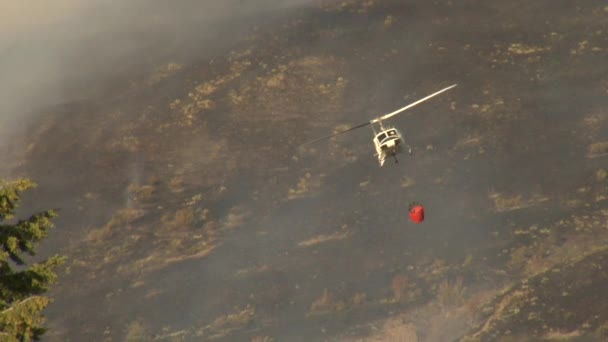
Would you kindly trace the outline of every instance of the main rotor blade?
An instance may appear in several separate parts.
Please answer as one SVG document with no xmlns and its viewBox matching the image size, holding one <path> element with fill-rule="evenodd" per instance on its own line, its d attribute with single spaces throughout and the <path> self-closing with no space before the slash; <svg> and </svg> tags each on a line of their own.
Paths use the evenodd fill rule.
<svg viewBox="0 0 608 342">
<path fill-rule="evenodd" d="M 334 136 L 349 132 L 356 129 L 364 127 L 371 124 L 371 120 L 370 122 L 363 123 L 359 125 L 340 131 L 324 137 L 316 139 L 312 141 L 305 143 L 299 146 L 302 146 L 314 143 L 323 140 L 328 139 Z"/>
<path fill-rule="evenodd" d="M 374 119 L 369 122 L 373 123 L 381 121 L 389 118 L 400 113 L 429 99 L 444 92 L 457 86 L 457 84 L 455 84 L 434 93 L 423 98 L 404 107 L 393 112 Z"/>
</svg>

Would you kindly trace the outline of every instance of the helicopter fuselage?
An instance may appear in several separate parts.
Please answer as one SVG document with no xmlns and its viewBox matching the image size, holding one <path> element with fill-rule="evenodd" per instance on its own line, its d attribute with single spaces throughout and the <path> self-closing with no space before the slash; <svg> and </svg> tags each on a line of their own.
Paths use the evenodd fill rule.
<svg viewBox="0 0 608 342">
<path fill-rule="evenodd" d="M 402 152 L 403 139 L 401 133 L 395 128 L 384 128 L 374 136 L 373 140 L 376 152 L 376 156 L 381 167 L 387 158 L 394 157 L 398 154 Z"/>
</svg>

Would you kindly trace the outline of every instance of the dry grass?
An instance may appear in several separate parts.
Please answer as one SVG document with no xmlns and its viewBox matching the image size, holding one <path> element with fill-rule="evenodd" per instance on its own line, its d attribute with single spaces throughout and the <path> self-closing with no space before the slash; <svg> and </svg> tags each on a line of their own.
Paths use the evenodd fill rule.
<svg viewBox="0 0 608 342">
<path fill-rule="evenodd" d="M 351 342 L 353 341 L 362 342 L 418 342 L 417 327 L 411 322 L 405 323 L 402 317 L 394 317 L 385 320 L 382 322 L 375 323 L 371 325 L 373 333 L 365 338 L 354 339 L 351 337 L 338 339 L 338 341 Z"/>
<path fill-rule="evenodd" d="M 515 55 L 528 55 L 535 54 L 543 52 L 550 50 L 550 49 L 551 48 L 547 47 L 542 48 L 542 47 L 526 45 L 521 43 L 512 43 L 508 48 L 508 52 Z"/>
<path fill-rule="evenodd" d="M 304 197 L 309 196 L 320 188 L 321 184 L 321 176 L 317 176 L 313 177 L 310 173 L 306 173 L 303 177 L 300 178 L 295 188 L 289 189 L 287 199 L 291 200 Z"/>
<path fill-rule="evenodd" d="M 310 310 L 310 314 L 321 314 L 345 310 L 345 303 L 336 299 L 334 295 L 329 290 L 325 289 L 319 298 L 314 301 L 311 305 Z"/>
<path fill-rule="evenodd" d="M 525 207 L 525 203 L 522 195 L 504 196 L 499 195 L 494 197 L 494 201 L 495 207 L 498 212 L 502 212 L 507 211 L 523 208 Z"/>
<path fill-rule="evenodd" d="M 475 341 L 479 340 L 482 335 L 493 327 L 496 321 L 500 321 L 504 316 L 513 312 L 517 310 L 516 303 L 527 296 L 527 293 L 522 291 L 514 291 L 508 295 L 504 296 L 497 305 L 494 310 L 493 314 L 488 318 L 480 329 L 471 336 L 472 340 Z"/>
<path fill-rule="evenodd" d="M 454 147 L 454 149 L 460 149 L 467 148 L 476 147 L 480 146 L 481 143 L 483 138 L 479 135 L 467 135 L 467 136 L 457 141 L 457 142 Z"/>
<path fill-rule="evenodd" d="M 418 339 L 416 327 L 413 324 L 409 323 L 407 324 L 397 325 L 390 328 L 385 331 L 384 335 L 381 340 L 383 341 L 406 342 L 418 342 Z"/>
<path fill-rule="evenodd" d="M 90 254 L 84 259 L 95 263 L 90 265 L 86 262 L 71 265 L 75 267 L 91 267 L 90 275 L 93 279 L 103 272 L 108 271 L 103 267 L 122 258 L 129 258 L 134 247 L 139 248 L 138 244 L 143 234 L 152 234 L 156 237 L 153 242 L 153 246 L 146 255 L 120 264 L 114 271 L 121 274 L 142 276 L 152 271 L 158 270 L 173 264 L 187 260 L 203 258 L 212 253 L 219 244 L 222 231 L 235 228 L 241 224 L 244 212 L 237 210 L 230 211 L 222 221 L 209 219 L 208 211 L 202 210 L 195 210 L 190 206 L 186 206 L 161 216 L 160 222 L 155 223 L 149 222 L 147 227 L 139 227 L 135 230 L 129 228 L 144 216 L 144 211 L 137 209 L 120 209 L 105 226 L 89 233 L 89 240 L 102 245 L 104 249 L 99 248 L 91 249 Z M 199 201 L 201 196 L 195 196 L 186 203 L 195 203 Z M 193 226 L 199 222 L 204 224 L 193 232 Z M 111 238 L 115 242 L 108 246 Z M 199 221 L 204 215 L 205 221 Z"/>
<path fill-rule="evenodd" d="M 228 93 L 232 112 L 245 120 L 272 125 L 276 125 L 299 118 L 306 117 L 309 121 L 319 119 L 326 113 L 338 111 L 342 106 L 343 98 L 348 82 L 340 73 L 343 64 L 332 57 L 311 55 L 301 57 L 265 70 L 255 78 L 246 80 Z M 259 114 L 255 116 L 248 115 L 253 111 Z M 314 108 L 313 114 L 306 108 Z"/>
<path fill-rule="evenodd" d="M 127 274 L 144 274 L 161 269 L 173 264 L 189 260 L 200 259 L 209 256 L 217 246 L 206 241 L 202 241 L 196 244 L 184 247 L 186 240 L 182 238 L 173 240 L 169 242 L 169 246 L 165 250 L 152 252 L 146 257 L 124 266 L 120 266 L 117 271 Z"/>
<path fill-rule="evenodd" d="M 454 146 L 458 148 L 477 149 L 479 154 L 485 153 L 485 149 L 493 149 L 499 153 L 504 147 L 504 142 L 503 135 L 504 123 L 518 119 L 520 116 L 525 115 L 521 108 L 521 102 L 516 99 L 506 95 L 492 83 L 485 83 L 482 87 L 483 96 L 479 98 L 479 102 L 470 105 L 470 110 L 466 110 L 467 114 L 476 120 L 480 125 L 478 129 L 460 141 L 461 146 Z M 489 59 L 488 63 L 497 64 L 510 64 L 514 58 L 509 54 L 499 49 L 485 58 Z M 482 141 L 476 142 L 477 137 L 480 137 Z"/>
<path fill-rule="evenodd" d="M 525 274 L 530 275 L 540 274 L 540 273 L 544 272 L 550 268 L 551 264 L 549 260 L 537 254 L 536 254 L 527 259 L 525 267 Z"/>
<path fill-rule="evenodd" d="M 176 73 L 182 69 L 182 65 L 175 63 L 171 62 L 161 66 L 156 69 L 148 78 L 147 82 L 146 82 L 148 86 L 153 86 L 168 78 Z"/>
<path fill-rule="evenodd" d="M 137 320 L 132 322 L 127 326 L 127 330 L 125 338 L 125 342 L 142 342 L 150 340 L 145 331 L 145 328 L 141 320 Z"/>
<path fill-rule="evenodd" d="M 164 227 L 163 231 L 164 230 L 170 230 L 181 229 L 186 227 L 190 227 L 193 225 L 195 216 L 194 215 L 194 210 L 190 207 L 185 207 L 177 210 L 173 215 L 165 214 L 161 217 L 161 221 Z"/>
<path fill-rule="evenodd" d="M 551 341 L 555 341 L 570 340 L 574 338 L 580 337 L 582 334 L 579 330 L 575 330 L 573 331 L 567 332 L 555 331 L 551 331 L 547 333 L 542 338 Z"/>
<path fill-rule="evenodd" d="M 363 14 L 368 13 L 368 11 L 376 5 L 376 0 L 345 0 L 341 1 L 321 0 L 319 5 L 321 9 L 327 12 L 347 12 L 352 13 Z"/>
<path fill-rule="evenodd" d="M 437 292 L 437 299 L 440 305 L 443 307 L 459 306 L 464 304 L 464 296 L 465 288 L 463 285 L 463 281 L 462 277 L 458 277 L 455 282 L 451 283 L 446 279 L 440 283 Z"/>
<path fill-rule="evenodd" d="M 564 205 L 569 208 L 579 208 L 585 205 L 585 201 L 584 201 L 581 199 L 565 199 L 567 200 L 563 201 L 563 205 Z"/>
<path fill-rule="evenodd" d="M 482 113 L 487 113 L 491 111 L 492 107 L 492 105 L 490 104 L 478 104 L 476 103 L 471 105 L 471 108 L 476 111 Z"/>
<path fill-rule="evenodd" d="M 588 156 L 591 157 L 597 157 L 602 156 L 608 154 L 608 141 L 603 141 L 605 142 L 599 142 L 590 144 L 588 148 Z"/>
<path fill-rule="evenodd" d="M 175 193 L 179 193 L 183 191 L 184 189 L 184 184 L 183 177 L 179 176 L 175 176 L 170 179 L 168 185 L 171 192 Z"/>
<path fill-rule="evenodd" d="M 471 264 L 473 260 L 473 255 L 471 254 L 467 254 L 465 257 L 461 266 L 463 268 L 469 267 Z"/>
<path fill-rule="evenodd" d="M 450 341 L 470 330 L 475 323 L 475 317 L 479 310 L 496 296 L 497 290 L 483 290 L 467 300 L 462 305 L 448 308 L 439 306 L 437 301 L 431 301 L 422 306 L 404 307 L 400 314 L 375 322 L 366 324 L 371 328 L 371 334 L 365 338 L 357 339 L 357 341 L 418 341 L 417 331 L 424 331 L 423 341 Z M 338 338 L 339 341 L 354 341 L 351 337 Z M 473 342 L 479 339 L 472 339 Z"/>
<path fill-rule="evenodd" d="M 164 327 L 162 333 L 154 336 L 154 340 L 159 341 L 181 342 L 185 342 L 190 341 L 188 338 L 190 334 L 189 331 L 185 330 L 174 331 L 170 332 L 168 327 Z M 112 341 L 107 341 L 110 342 Z"/>
<path fill-rule="evenodd" d="M 551 270 L 559 272 L 562 265 L 572 265 L 591 254 L 607 250 L 606 244 L 608 240 L 608 233 L 605 228 L 608 221 L 608 210 L 598 210 L 588 215 L 575 215 L 568 219 L 563 219 L 555 223 L 548 231 L 567 228 L 569 232 L 564 241 L 556 246 L 553 234 L 542 234 L 543 230 L 534 225 L 527 231 L 527 235 L 537 237 L 531 245 L 518 247 L 511 252 L 511 259 L 508 264 L 510 268 L 516 268 L 521 270 L 523 276 L 527 279 Z M 484 325 L 472 336 L 472 340 L 477 340 L 487 332 L 492 330 L 496 322 L 500 322 L 507 316 L 520 314 L 520 309 L 523 302 L 530 300 L 525 279 L 524 284 L 520 289 L 503 296 L 498 304 L 492 309 L 493 313 L 491 317 L 485 321 Z M 551 331 L 542 337 L 547 340 L 566 340 L 583 335 L 577 330 L 572 331 Z M 527 319 L 537 319 L 537 313 L 530 313 Z"/>
<path fill-rule="evenodd" d="M 238 269 L 235 273 L 235 275 L 240 277 L 244 276 L 248 276 L 253 274 L 257 274 L 270 271 L 270 267 L 268 265 L 264 264 L 265 265 L 261 265 L 242 269 Z"/>
<path fill-rule="evenodd" d="M 395 18 L 391 15 L 387 15 L 383 23 L 385 28 L 390 28 L 395 22 Z"/>
<path fill-rule="evenodd" d="M 251 342 L 273 342 L 276 341 L 272 338 L 268 336 L 256 336 L 251 339 Z"/>
<path fill-rule="evenodd" d="M 126 208 L 119 210 L 115 213 L 107 224 L 101 228 L 92 231 L 88 234 L 87 239 L 88 240 L 96 243 L 100 243 L 109 239 L 113 237 L 116 232 L 115 229 L 123 229 L 128 226 L 134 223 L 143 217 L 145 213 L 142 209 L 136 209 Z"/>
<path fill-rule="evenodd" d="M 608 110 L 600 110 L 590 114 L 583 119 L 580 125 L 583 130 L 588 133 L 585 135 L 588 137 L 592 137 L 601 130 L 603 126 L 608 120 Z"/>
<path fill-rule="evenodd" d="M 142 145 L 140 140 L 137 136 L 129 135 L 124 135 L 126 136 L 121 136 L 115 140 L 108 143 L 106 148 L 110 151 L 114 152 L 119 151 L 123 151 L 127 152 L 134 153 L 139 151 Z"/>
<path fill-rule="evenodd" d="M 495 210 L 498 212 L 504 212 L 526 208 L 533 206 L 538 205 L 549 200 L 549 197 L 544 197 L 540 195 L 533 195 L 527 198 L 519 194 L 511 195 L 505 195 L 495 192 L 490 192 L 488 196 L 494 203 Z"/>
<path fill-rule="evenodd" d="M 252 50 L 246 50 L 234 55 L 229 58 L 231 64 L 228 71 L 212 79 L 203 82 L 189 91 L 186 97 L 172 101 L 169 107 L 173 112 L 177 114 L 177 125 L 183 127 L 191 126 L 200 120 L 203 113 L 215 109 L 216 103 L 211 97 L 221 89 L 225 88 L 228 83 L 238 78 L 251 66 L 251 62 L 247 58 Z"/>
<path fill-rule="evenodd" d="M 218 317 L 211 323 L 196 331 L 195 336 L 207 340 L 222 338 L 228 336 L 233 332 L 241 329 L 245 327 L 253 321 L 255 317 L 255 312 L 254 308 L 250 306 L 246 306 L 246 307 L 233 313 Z"/>
<path fill-rule="evenodd" d="M 197 204 L 201 202 L 203 198 L 203 196 L 200 192 L 199 194 L 194 195 L 188 200 L 184 203 L 188 206 L 192 206 Z"/>
<path fill-rule="evenodd" d="M 525 246 L 520 246 L 512 251 L 510 254 L 510 258 L 507 264 L 508 269 L 517 270 L 522 269 L 526 265 L 529 255 L 530 251 L 529 247 Z"/>
<path fill-rule="evenodd" d="M 467 136 L 457 141 L 454 146 L 454 150 L 457 151 L 461 150 L 466 151 L 465 160 L 477 155 L 485 153 L 485 151 L 481 144 L 483 142 L 483 138 L 479 135 L 467 135 Z"/>
<path fill-rule="evenodd" d="M 221 243 L 222 234 L 230 230 L 241 226 L 247 213 L 239 208 L 233 208 L 223 219 L 217 220 L 210 219 L 206 210 L 194 210 L 190 205 L 177 209 L 174 213 L 166 214 L 161 217 L 160 224 L 151 227 L 155 236 L 155 245 L 159 248 L 154 248 L 145 256 L 135 261 L 120 265 L 117 271 L 126 274 L 136 274 L 140 275 L 161 269 L 170 265 L 188 260 L 205 258 L 215 250 Z M 125 240 L 122 246 L 118 246 L 121 252 L 127 249 L 131 241 Z M 203 216 L 207 217 L 201 227 L 197 226 Z M 197 224 L 196 230 L 192 229 Z"/>
<path fill-rule="evenodd" d="M 360 293 L 356 293 L 351 300 L 352 304 L 356 306 L 365 304 L 367 301 L 367 296 L 365 293 L 359 292 Z"/>
<path fill-rule="evenodd" d="M 569 50 L 572 55 L 578 55 L 582 54 L 586 51 L 591 50 L 595 52 L 601 51 L 603 49 L 596 47 L 591 47 L 590 49 L 590 44 L 588 40 L 583 40 L 578 43 L 577 48 Z"/>
<path fill-rule="evenodd" d="M 323 243 L 331 241 L 337 241 L 346 239 L 350 237 L 351 233 L 348 231 L 338 231 L 328 235 L 322 234 L 309 239 L 298 243 L 298 247 L 309 247 L 317 245 Z"/>
<path fill-rule="evenodd" d="M 193 234 L 192 227 L 195 223 L 196 213 L 191 207 L 185 207 L 175 211 L 175 213 L 162 215 L 161 224 L 155 231 L 156 243 L 163 247 L 152 249 L 148 255 L 133 262 L 119 267 L 117 271 L 128 274 L 143 274 L 166 267 L 171 264 L 181 262 L 187 260 L 204 258 L 213 252 L 220 242 L 219 238 L 220 232 L 218 221 L 209 220 Z"/>
<path fill-rule="evenodd" d="M 595 177 L 596 181 L 601 182 L 605 181 L 608 176 L 608 171 L 605 169 L 601 168 L 597 170 L 596 169 Z"/>
<path fill-rule="evenodd" d="M 444 260 L 440 259 L 436 259 L 429 262 L 423 262 L 417 266 L 422 270 L 418 274 L 419 277 L 424 280 L 428 283 L 434 283 L 443 278 L 444 274 L 451 268 Z"/>
<path fill-rule="evenodd" d="M 476 315 L 480 313 L 484 305 L 486 305 L 491 299 L 495 293 L 495 291 L 482 291 L 476 293 L 466 300 L 464 304 L 464 309 L 466 313 L 469 317 L 469 321 L 473 322 Z"/>
<path fill-rule="evenodd" d="M 546 228 L 538 228 L 535 224 L 526 230 L 515 230 L 515 235 L 526 235 L 535 239 L 532 244 L 517 247 L 511 251 L 507 267 L 513 271 L 520 271 L 525 277 L 531 277 L 558 265 L 573 262 L 580 259 L 605 247 L 608 242 L 608 232 L 605 228 L 608 223 L 608 210 L 599 210 L 587 215 L 574 215 L 568 219 L 563 219 Z M 569 233 L 563 237 L 564 239 L 560 245 L 555 244 L 555 229 L 568 229 Z"/>
<path fill-rule="evenodd" d="M 132 184 L 128 186 L 127 190 L 131 198 L 137 202 L 146 202 L 151 200 L 155 194 L 156 190 L 154 186 L 150 185 L 140 185 Z"/>
</svg>

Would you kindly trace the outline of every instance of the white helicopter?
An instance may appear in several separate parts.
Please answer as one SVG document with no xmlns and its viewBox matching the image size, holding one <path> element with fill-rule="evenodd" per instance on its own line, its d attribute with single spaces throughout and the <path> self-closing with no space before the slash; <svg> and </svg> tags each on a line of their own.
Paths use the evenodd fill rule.
<svg viewBox="0 0 608 342">
<path fill-rule="evenodd" d="M 330 135 L 302 144 L 305 145 L 320 141 L 341 134 L 370 125 L 374 134 L 373 140 L 376 152 L 376 156 L 381 167 L 383 166 L 386 159 L 392 157 L 394 158 L 396 163 L 398 163 L 396 155 L 402 152 L 403 138 L 400 132 L 395 127 L 385 127 L 382 121 L 398 114 L 431 98 L 457 86 L 457 84 L 454 84 L 421 99 L 395 111 L 370 120 L 370 121 Z M 374 126 L 375 122 L 379 124 L 379 130 L 378 132 Z M 408 152 L 411 156 L 412 151 L 411 147 L 408 145 Z"/>
</svg>

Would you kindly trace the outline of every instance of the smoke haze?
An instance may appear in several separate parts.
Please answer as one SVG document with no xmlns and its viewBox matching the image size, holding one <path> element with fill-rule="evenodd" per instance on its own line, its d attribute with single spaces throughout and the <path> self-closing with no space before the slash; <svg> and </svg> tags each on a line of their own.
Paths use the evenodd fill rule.
<svg viewBox="0 0 608 342">
<path fill-rule="evenodd" d="M 4 1 L 0 8 L 2 18 L 0 25 L 0 118 L 5 138 L 7 132 L 13 132 L 16 124 L 23 124 L 29 114 L 41 108 L 86 98 L 101 92 L 111 92 L 114 87 L 124 87 L 128 79 L 119 76 L 127 74 L 132 78 L 147 71 L 159 63 L 186 62 L 219 54 L 237 41 L 242 33 L 256 25 L 266 24 L 287 11 L 302 7 L 311 1 L 289 1 L 271 0 L 250 2 L 238 0 L 220 1 L 173 1 L 155 0 L 151 1 L 139 0 L 123 2 L 59 0 L 54 2 Z"/>
<path fill-rule="evenodd" d="M 222 335 L 224 340 L 250 340 L 255 333 L 289 341 L 325 339 L 356 326 L 370 328 L 370 321 L 403 312 L 419 341 L 447 341 L 468 329 L 460 305 L 487 288 L 500 289 L 522 275 L 505 266 L 512 261 L 511 252 L 542 253 L 546 250 L 521 244 L 511 231 L 539 225 L 544 233 L 556 221 L 578 212 L 585 200 L 599 208 L 608 191 L 594 176 L 604 160 L 587 158 L 585 150 L 590 143 L 606 140 L 605 81 L 605 16 L 597 1 L 488 2 L 484 1 L 254 1 L 136 0 L 123 2 L 60 0 L 53 2 L 13 1 L 0 9 L 0 147 L 19 161 L 0 165 L 1 176 L 29 176 L 41 185 L 23 203 L 37 208 L 61 207 L 56 229 L 43 244 L 40 255 L 58 252 L 68 254 L 71 261 L 51 295 L 57 300 L 48 308 L 49 340 L 99 340 L 105 334 L 122 341 L 131 322 L 141 322 L 151 333 L 195 339 L 199 332 Z M 368 130 L 361 130 L 301 149 L 297 145 L 331 132 L 343 124 L 358 124 L 454 83 L 460 86 L 389 122 L 402 130 L 415 153 L 378 169 Z M 428 212 L 423 225 L 411 225 L 407 218 L 407 203 L 420 200 Z M 143 81 L 170 62 L 184 68 L 152 85 Z M 440 288 L 455 292 L 456 307 L 440 307 L 453 315 L 436 312 Z M 451 287 L 460 276 L 466 290 Z"/>
</svg>

